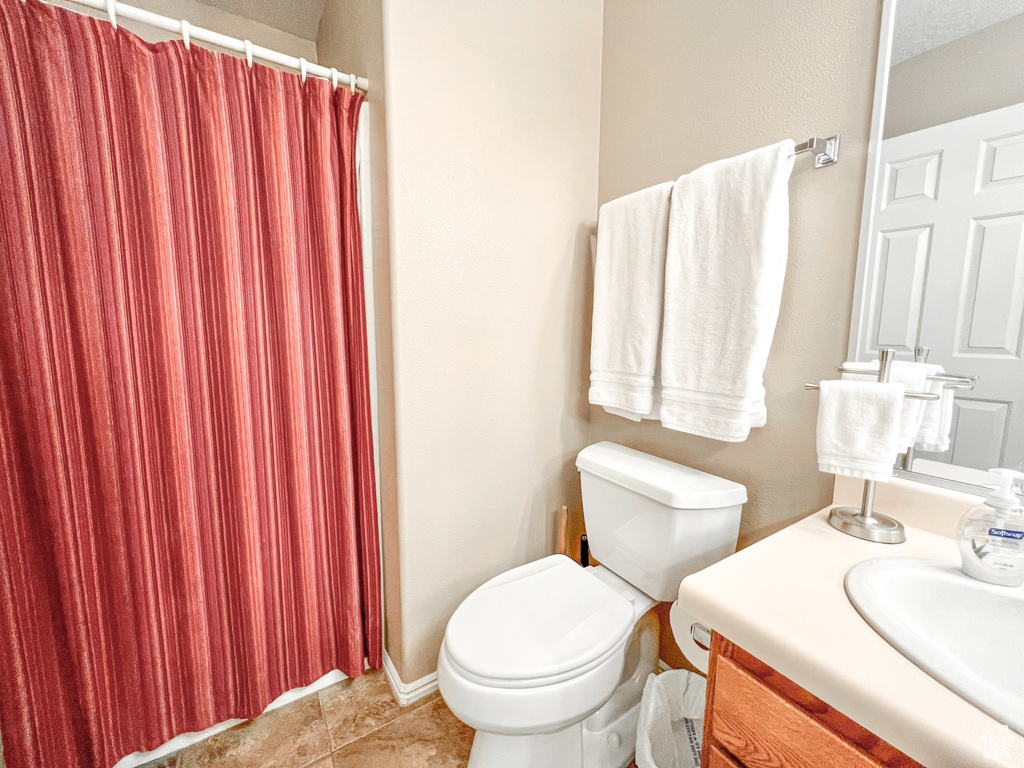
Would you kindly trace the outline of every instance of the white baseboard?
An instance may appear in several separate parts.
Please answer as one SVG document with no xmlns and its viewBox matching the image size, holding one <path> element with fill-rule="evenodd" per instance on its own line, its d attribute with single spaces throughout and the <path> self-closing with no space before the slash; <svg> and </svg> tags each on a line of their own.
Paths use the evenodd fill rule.
<svg viewBox="0 0 1024 768">
<path fill-rule="evenodd" d="M 411 683 L 404 683 L 399 676 L 389 656 L 385 650 L 383 657 L 383 666 L 386 677 L 392 689 L 395 698 L 401 706 L 406 706 L 429 695 L 438 689 L 437 676 L 436 671 Z"/>
</svg>

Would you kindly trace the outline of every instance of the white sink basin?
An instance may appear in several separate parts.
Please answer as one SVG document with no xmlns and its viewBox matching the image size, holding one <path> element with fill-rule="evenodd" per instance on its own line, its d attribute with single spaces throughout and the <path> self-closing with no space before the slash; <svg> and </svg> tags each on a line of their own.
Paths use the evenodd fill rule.
<svg viewBox="0 0 1024 768">
<path fill-rule="evenodd" d="M 845 579 L 846 594 L 863 618 L 881 635 L 911 661 L 969 702 L 1018 733 L 1024 733 L 1024 589 L 989 585 L 964 575 L 956 565 L 941 561 L 891 557 L 864 561 L 850 570 Z"/>
</svg>

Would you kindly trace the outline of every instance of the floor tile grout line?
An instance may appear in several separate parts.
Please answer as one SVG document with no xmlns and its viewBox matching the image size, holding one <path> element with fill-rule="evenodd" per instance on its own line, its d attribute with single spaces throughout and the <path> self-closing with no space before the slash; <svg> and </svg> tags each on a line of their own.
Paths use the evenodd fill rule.
<svg viewBox="0 0 1024 768">
<path fill-rule="evenodd" d="M 396 717 L 381 724 L 371 730 L 364 733 L 335 748 L 332 748 L 330 755 L 356 742 L 369 737 L 383 728 L 387 727 L 409 715 L 412 711 L 401 714 Z"/>
<path fill-rule="evenodd" d="M 332 758 L 331 762 L 333 765 L 333 756 L 334 752 L 331 750 L 325 754 L 318 757 L 299 767 L 300 768 L 309 768 L 315 765 L 319 762 L 324 760 L 328 758 Z"/>
<path fill-rule="evenodd" d="M 324 720 L 327 727 L 329 740 L 332 745 L 330 754 L 346 747 L 354 742 L 367 737 L 387 726 L 415 712 L 439 699 L 429 695 L 410 704 L 403 707 L 399 705 L 399 711 L 401 713 L 394 717 L 364 733 L 338 746 L 333 746 L 334 738 L 331 728 L 326 716 L 324 714 Z M 321 710 L 323 713 L 323 700 L 320 699 Z M 306 765 L 301 768 L 308 768 Z"/>
<path fill-rule="evenodd" d="M 333 755 L 333 749 L 330 729 L 327 723 L 324 711 L 322 697 L 321 699 L 319 690 L 310 696 L 316 696 L 316 702 L 320 713 L 319 720 L 323 724 L 327 739 L 326 739 L 328 751 L 327 752 L 312 759 L 306 763 L 298 767 L 301 768 L 309 768 L 319 762 Z"/>
<path fill-rule="evenodd" d="M 412 708 L 398 716 L 384 723 L 354 739 L 332 750 L 329 754 L 333 756 L 336 753 L 356 742 L 370 737 L 375 733 L 384 728 L 392 725 L 400 720 L 413 714 L 423 707 L 434 702 L 424 702 L 418 706 Z M 301 768 L 308 768 L 308 766 L 304 766 Z"/>
</svg>

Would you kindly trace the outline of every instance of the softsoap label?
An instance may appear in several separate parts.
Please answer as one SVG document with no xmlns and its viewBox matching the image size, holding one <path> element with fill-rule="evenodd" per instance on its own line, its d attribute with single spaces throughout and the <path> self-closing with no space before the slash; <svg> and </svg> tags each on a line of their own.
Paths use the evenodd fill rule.
<svg viewBox="0 0 1024 768">
<path fill-rule="evenodd" d="M 999 528 L 990 528 L 988 532 L 990 536 L 1016 540 L 1020 540 L 1024 539 L 1024 531 L 1015 531 Z"/>
</svg>

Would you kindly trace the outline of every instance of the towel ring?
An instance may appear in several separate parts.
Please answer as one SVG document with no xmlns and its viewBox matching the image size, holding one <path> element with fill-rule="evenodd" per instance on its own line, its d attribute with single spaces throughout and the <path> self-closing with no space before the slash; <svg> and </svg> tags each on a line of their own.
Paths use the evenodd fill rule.
<svg viewBox="0 0 1024 768">
<path fill-rule="evenodd" d="M 109 21 L 115 30 L 118 29 L 118 25 L 116 11 L 116 0 L 107 0 L 106 8 Z"/>
<path fill-rule="evenodd" d="M 253 45 L 249 39 L 244 40 L 244 45 L 245 55 L 247 63 L 249 69 L 251 69 L 253 65 Z"/>
<path fill-rule="evenodd" d="M 181 26 L 180 31 L 186 50 L 190 50 L 190 26 L 189 21 L 183 20 L 180 22 Z"/>
</svg>

